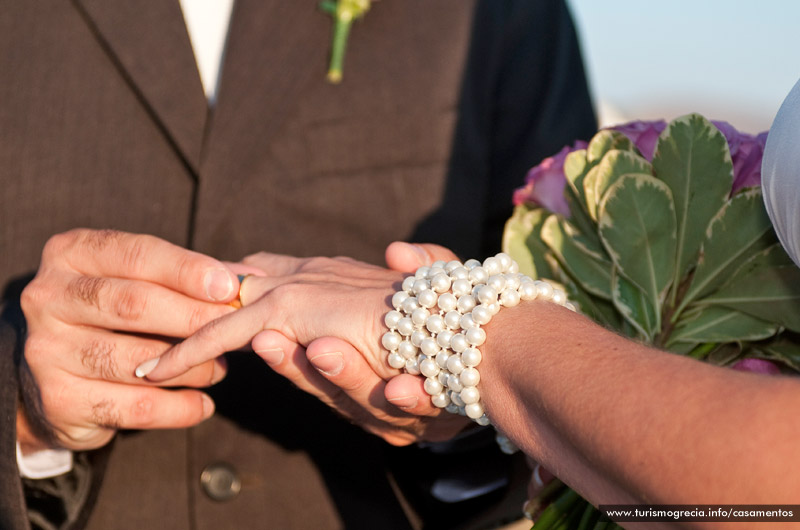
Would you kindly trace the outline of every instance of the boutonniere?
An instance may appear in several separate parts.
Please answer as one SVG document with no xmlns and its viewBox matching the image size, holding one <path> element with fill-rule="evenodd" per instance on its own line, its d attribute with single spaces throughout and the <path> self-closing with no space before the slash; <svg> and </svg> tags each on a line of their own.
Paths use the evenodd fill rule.
<svg viewBox="0 0 800 530">
<path fill-rule="evenodd" d="M 320 9 L 332 16 L 334 21 L 334 26 L 330 56 L 330 62 L 327 77 L 328 81 L 335 84 L 340 82 L 342 78 L 343 65 L 347 42 L 351 26 L 353 21 L 363 17 L 369 9 L 372 0 L 323 0 L 319 5 Z"/>
</svg>

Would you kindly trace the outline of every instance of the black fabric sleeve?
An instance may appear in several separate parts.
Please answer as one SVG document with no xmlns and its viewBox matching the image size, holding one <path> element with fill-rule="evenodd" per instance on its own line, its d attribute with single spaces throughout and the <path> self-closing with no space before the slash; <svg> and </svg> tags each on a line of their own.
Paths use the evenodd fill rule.
<svg viewBox="0 0 800 530">
<path fill-rule="evenodd" d="M 417 233 L 426 235 L 428 240 L 448 246 L 463 258 L 482 258 L 499 251 L 503 228 L 512 211 L 511 197 L 514 189 L 521 186 L 528 169 L 577 139 L 588 139 L 596 132 L 597 126 L 576 33 L 566 4 L 560 0 L 479 0 L 474 17 L 472 37 L 465 70 L 443 206 L 421 225 Z"/>
</svg>

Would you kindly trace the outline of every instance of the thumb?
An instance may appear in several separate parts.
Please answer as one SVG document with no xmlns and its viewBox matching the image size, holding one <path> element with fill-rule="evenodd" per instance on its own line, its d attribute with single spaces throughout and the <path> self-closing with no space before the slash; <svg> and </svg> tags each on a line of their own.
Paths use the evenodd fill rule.
<svg viewBox="0 0 800 530">
<path fill-rule="evenodd" d="M 460 259 L 453 252 L 446 248 L 435 244 L 416 244 L 401 242 L 393 242 L 387 248 L 385 254 L 386 263 L 389 268 L 397 271 L 406 272 L 413 272 L 418 268 L 422 266 L 429 266 L 434 262 L 439 260 L 447 262 Z"/>
</svg>

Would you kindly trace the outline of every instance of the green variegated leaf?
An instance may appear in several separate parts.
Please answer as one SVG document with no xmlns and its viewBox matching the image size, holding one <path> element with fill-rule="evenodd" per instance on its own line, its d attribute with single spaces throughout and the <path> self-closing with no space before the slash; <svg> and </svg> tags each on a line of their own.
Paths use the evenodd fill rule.
<svg viewBox="0 0 800 530">
<path fill-rule="evenodd" d="M 646 159 L 631 151 L 615 150 L 610 150 L 603 158 L 598 166 L 597 176 L 594 180 L 594 197 L 597 203 L 601 202 L 606 192 L 613 183 L 621 176 L 627 174 L 641 174 L 652 175 L 653 169 L 651 165 Z"/>
<path fill-rule="evenodd" d="M 743 355 L 741 343 L 737 342 L 736 342 L 719 345 L 705 357 L 705 360 L 710 363 L 719 366 L 728 366 L 740 358 Z"/>
<path fill-rule="evenodd" d="M 659 330 L 659 317 L 658 310 L 638 287 L 619 274 L 615 267 L 612 271 L 612 296 L 614 305 L 627 322 L 633 326 L 643 338 L 651 342 Z"/>
<path fill-rule="evenodd" d="M 590 163 L 595 162 L 599 162 L 605 155 L 609 151 L 613 149 L 626 150 L 634 151 L 635 147 L 631 141 L 623 134 L 617 131 L 609 130 L 601 130 L 592 138 L 586 150 L 587 161 Z"/>
<path fill-rule="evenodd" d="M 761 319 L 778 324 L 794 331 L 800 331 L 800 268 L 792 265 L 775 267 L 758 267 L 722 287 L 714 293 L 700 300 L 698 304 L 715 304 L 734 309 Z"/>
<path fill-rule="evenodd" d="M 595 196 L 596 188 L 596 183 L 599 177 L 599 164 L 591 168 L 583 180 L 583 193 L 586 209 L 589 217 L 594 221 L 596 221 L 598 216 L 597 213 L 599 198 Z"/>
<path fill-rule="evenodd" d="M 503 251 L 517 261 L 521 272 L 533 278 L 552 277 L 552 272 L 544 257 L 548 250 L 540 238 L 541 227 L 547 217 L 552 214 L 542 208 L 530 208 L 524 205 L 517 205 L 514 210 L 512 217 L 507 221 L 503 235 L 502 246 Z"/>
<path fill-rule="evenodd" d="M 800 372 L 800 344 L 782 337 L 765 344 L 760 344 L 753 347 L 752 351 L 755 357 L 781 362 L 791 368 L 796 372 Z"/>
<path fill-rule="evenodd" d="M 579 284 L 581 288 L 597 296 L 611 300 L 611 262 L 604 259 L 605 255 L 600 253 L 603 249 L 596 249 L 600 252 L 590 251 L 579 233 L 566 221 L 552 214 L 544 223 L 541 230 L 541 238 L 548 246 L 568 274 Z"/>
<path fill-rule="evenodd" d="M 713 219 L 707 231 L 702 247 L 701 257 L 689 287 L 680 303 L 675 315 L 680 316 L 683 308 L 695 299 L 704 297 L 719 287 L 744 263 L 756 254 L 774 244 L 777 240 L 765 208 L 760 188 L 752 188 L 736 195 L 728 201 Z"/>
<path fill-rule="evenodd" d="M 788 267 L 794 265 L 791 259 L 785 251 L 780 243 L 776 243 L 756 253 L 748 258 L 726 281 L 723 287 L 733 283 L 759 269 L 774 267 Z"/>
<path fill-rule="evenodd" d="M 610 187 L 600 205 L 599 216 L 599 232 L 604 245 L 614 264 L 624 276 L 641 289 L 652 307 L 656 308 L 656 328 L 660 328 L 660 310 L 663 296 L 671 281 L 674 264 L 676 237 L 675 212 L 670 191 L 664 183 L 648 175 L 623 175 Z"/>
<path fill-rule="evenodd" d="M 672 344 L 681 342 L 702 343 L 712 342 L 717 343 L 724 343 L 738 341 L 755 341 L 767 338 L 775 334 L 780 326 L 728 308 L 716 306 L 709 306 L 693 318 L 680 320 L 671 334 L 667 343 L 667 349 Z"/>
<path fill-rule="evenodd" d="M 677 225 L 677 240 L 672 297 L 673 303 L 682 279 L 696 263 L 701 245 L 711 220 L 727 200 L 733 181 L 733 167 L 726 139 L 714 125 L 700 115 L 691 114 L 677 119 L 670 123 L 659 138 L 652 162 L 656 176 L 671 189 L 675 206 Z"/>
<path fill-rule="evenodd" d="M 582 182 L 592 165 L 588 162 L 586 149 L 580 149 L 569 153 L 565 159 L 563 169 L 568 185 L 581 201 L 585 202 L 583 195 L 583 187 Z"/>
<path fill-rule="evenodd" d="M 601 244 L 596 232 L 596 226 L 587 213 L 584 205 L 576 196 L 574 192 L 570 187 L 565 187 L 565 198 L 570 210 L 570 222 L 574 224 L 581 234 L 583 234 L 585 239 L 591 240 L 594 246 L 600 247 Z"/>
</svg>

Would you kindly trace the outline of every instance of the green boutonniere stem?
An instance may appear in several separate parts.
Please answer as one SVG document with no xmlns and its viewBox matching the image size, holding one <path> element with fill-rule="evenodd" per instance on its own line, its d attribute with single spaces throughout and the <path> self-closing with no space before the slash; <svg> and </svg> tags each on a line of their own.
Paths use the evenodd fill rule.
<svg viewBox="0 0 800 530">
<path fill-rule="evenodd" d="M 349 33 L 353 20 L 363 17 L 370 7 L 370 0 L 325 0 L 319 4 L 320 9 L 334 17 L 334 26 L 329 67 L 327 75 L 328 81 L 335 84 L 341 82 L 343 74 L 343 66 Z"/>
</svg>

